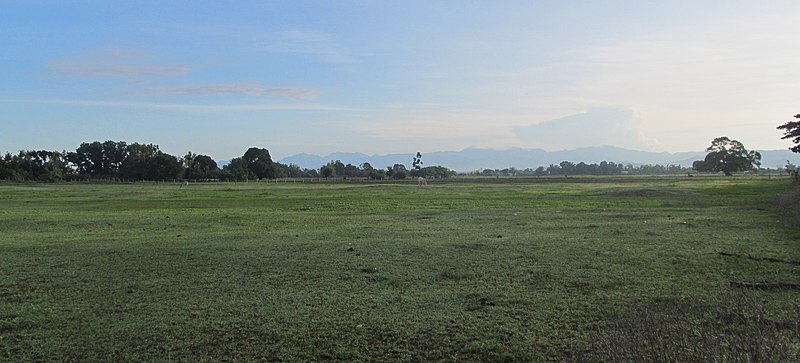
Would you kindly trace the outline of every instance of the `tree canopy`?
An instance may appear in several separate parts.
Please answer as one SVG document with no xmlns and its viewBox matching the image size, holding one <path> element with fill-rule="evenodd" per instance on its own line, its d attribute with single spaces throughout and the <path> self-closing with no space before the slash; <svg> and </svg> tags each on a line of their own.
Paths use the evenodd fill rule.
<svg viewBox="0 0 800 363">
<path fill-rule="evenodd" d="M 273 179 L 277 177 L 277 171 L 268 150 L 263 148 L 250 147 L 241 158 L 247 162 L 249 170 L 259 179 Z"/>
<path fill-rule="evenodd" d="M 761 165 L 761 153 L 747 150 L 741 142 L 723 136 L 713 140 L 711 145 L 706 150 L 708 153 L 704 160 L 698 160 L 694 162 L 692 166 L 694 170 L 701 171 L 722 172 L 726 175 L 730 175 L 734 172 L 751 170 Z"/>
<path fill-rule="evenodd" d="M 777 129 L 784 130 L 784 136 L 780 137 L 783 139 L 790 139 L 796 145 L 788 149 L 796 153 L 800 153 L 800 113 L 793 116 L 799 120 L 795 121 L 789 121 L 777 127 Z"/>
</svg>

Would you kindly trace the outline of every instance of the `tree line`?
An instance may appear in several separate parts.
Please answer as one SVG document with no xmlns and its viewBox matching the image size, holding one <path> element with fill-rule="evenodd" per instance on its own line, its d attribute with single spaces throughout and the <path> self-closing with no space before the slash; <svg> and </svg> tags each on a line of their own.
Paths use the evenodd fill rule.
<svg viewBox="0 0 800 363">
<path fill-rule="evenodd" d="M 209 155 L 200 155 L 189 152 L 181 158 L 162 152 L 158 145 L 109 141 L 83 143 L 74 151 L 23 150 L 16 154 L 7 153 L 0 158 L 0 180 L 31 181 L 94 180 L 143 181 L 174 180 L 178 179 L 234 181 L 285 178 L 283 177 L 398 179 L 409 177 L 446 178 L 453 176 L 455 172 L 443 166 L 422 167 L 422 153 L 416 152 L 410 171 L 402 164 L 395 164 L 384 169 L 375 168 L 366 162 L 358 166 L 343 163 L 338 160 L 330 162 L 318 169 L 307 169 L 291 164 L 287 165 L 273 161 L 267 149 L 251 147 L 240 157 L 235 158 L 221 169 Z M 643 174 L 675 174 L 691 171 L 678 165 L 647 165 L 635 166 L 603 161 L 598 164 L 575 163 L 564 161 L 557 165 L 541 166 L 535 169 L 485 169 L 470 174 L 489 176 L 598 175 Z M 698 160 L 693 163 L 692 170 L 704 172 L 721 172 L 730 176 L 733 172 L 753 170 L 760 166 L 762 156 L 758 152 L 746 149 L 741 142 L 723 136 L 714 139 L 704 160 Z M 789 139 L 796 145 L 789 150 L 800 153 L 800 114 L 796 114 L 797 121 L 790 121 L 776 127 L 784 132 L 782 139 Z M 800 174 L 795 173 L 796 178 L 800 179 Z"/>
<path fill-rule="evenodd" d="M 612 175 L 627 175 L 680 174 L 685 174 L 693 169 L 676 165 L 662 165 L 658 164 L 652 165 L 648 164 L 635 166 L 631 164 L 626 164 L 604 161 L 597 163 L 588 164 L 584 162 L 575 163 L 567 161 L 563 161 L 558 164 L 551 164 L 547 167 L 541 166 L 535 169 L 530 168 L 518 169 L 513 167 L 502 169 L 485 169 L 474 171 L 466 175 L 487 176 L 533 176 L 538 177 L 551 175 L 552 176 L 593 175 L 593 176 Z"/>
<path fill-rule="evenodd" d="M 197 180 L 241 181 L 292 177 L 297 178 L 358 178 L 381 179 L 403 179 L 407 177 L 446 178 L 456 174 L 443 166 L 422 167 L 416 166 L 409 171 L 403 164 L 396 164 L 385 169 L 374 168 L 366 162 L 358 166 L 343 163 L 338 160 L 330 162 L 318 169 L 307 169 L 291 164 L 284 164 L 273 161 L 268 150 L 264 148 L 251 147 L 241 156 L 233 159 L 221 169 L 211 156 L 189 152 L 181 158 L 161 151 L 159 145 L 110 141 L 83 143 L 74 151 L 23 150 L 16 154 L 7 153 L 0 158 L 0 180 L 27 181 L 68 181 L 91 180 L 132 181 Z"/>
</svg>

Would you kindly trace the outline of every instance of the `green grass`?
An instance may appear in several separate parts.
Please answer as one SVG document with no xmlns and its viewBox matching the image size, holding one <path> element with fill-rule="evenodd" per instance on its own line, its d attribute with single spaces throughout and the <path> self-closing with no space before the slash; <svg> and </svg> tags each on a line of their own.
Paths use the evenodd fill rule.
<svg viewBox="0 0 800 363">
<path fill-rule="evenodd" d="M 628 182 L 520 184 L 479 183 L 415 185 L 229 183 L 193 184 L 184 189 L 175 184 L 0 184 L 0 360 L 17 361 L 215 361 L 226 360 L 305 361 L 466 361 L 623 360 L 619 354 L 640 354 L 645 348 L 622 353 L 613 350 L 616 340 L 632 340 L 661 326 L 665 338 L 710 337 L 709 346 L 733 341 L 757 330 L 781 348 L 788 362 L 799 357 L 800 290 L 743 289 L 730 283 L 800 283 L 800 230 L 778 199 L 792 188 L 786 179 L 730 178 L 684 179 Z M 731 348 L 719 355 L 746 354 Z M 705 349 L 701 341 L 688 350 Z"/>
</svg>

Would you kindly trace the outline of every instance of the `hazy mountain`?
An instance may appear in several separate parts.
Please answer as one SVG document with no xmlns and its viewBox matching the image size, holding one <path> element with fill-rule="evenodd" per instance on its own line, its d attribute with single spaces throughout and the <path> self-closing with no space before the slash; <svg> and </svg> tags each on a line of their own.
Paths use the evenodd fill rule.
<svg viewBox="0 0 800 363">
<path fill-rule="evenodd" d="M 703 159 L 706 153 L 702 151 L 692 152 L 653 152 L 633 150 L 609 146 L 601 146 L 549 152 L 541 149 L 528 149 L 514 148 L 503 150 L 476 148 L 469 148 L 459 151 L 428 152 L 423 154 L 423 160 L 426 166 L 441 165 L 457 171 L 471 171 L 488 168 L 493 169 L 501 169 L 511 167 L 522 169 L 557 164 L 563 161 L 593 163 L 604 161 L 635 165 L 652 164 L 691 166 L 693 161 Z M 325 156 L 299 154 L 283 158 L 280 162 L 286 164 L 294 164 L 304 168 L 312 168 L 317 169 L 328 162 L 338 160 L 346 164 L 359 165 L 368 161 L 374 168 L 383 168 L 399 163 L 410 167 L 414 154 L 367 155 L 360 153 L 335 153 Z M 774 168 L 785 164 L 788 159 L 796 164 L 800 164 L 800 155 L 787 150 L 762 151 L 762 167 Z"/>
</svg>

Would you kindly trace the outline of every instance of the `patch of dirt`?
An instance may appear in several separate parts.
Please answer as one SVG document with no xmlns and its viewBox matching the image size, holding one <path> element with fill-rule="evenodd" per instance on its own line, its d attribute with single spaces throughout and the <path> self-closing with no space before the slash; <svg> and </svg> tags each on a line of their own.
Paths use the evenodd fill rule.
<svg viewBox="0 0 800 363">
<path fill-rule="evenodd" d="M 758 290 L 778 290 L 782 291 L 791 290 L 800 290 L 800 284 L 790 283 L 745 283 L 732 281 L 730 284 L 731 287 Z"/>
<path fill-rule="evenodd" d="M 757 257 L 743 254 L 722 252 L 718 252 L 719 256 L 730 257 L 735 257 L 744 258 L 755 261 L 763 261 L 768 262 L 781 263 L 793 265 L 800 265 L 800 261 L 785 260 L 771 257 Z"/>
<path fill-rule="evenodd" d="M 19 301 L 22 295 L 32 292 L 33 290 L 28 284 L 23 282 L 8 284 L 0 284 L 0 301 L 12 302 Z"/>
<path fill-rule="evenodd" d="M 687 193 L 682 190 L 669 189 L 647 188 L 636 188 L 632 189 L 613 190 L 605 193 L 606 195 L 618 197 L 654 197 L 677 196 L 686 195 Z"/>
</svg>

